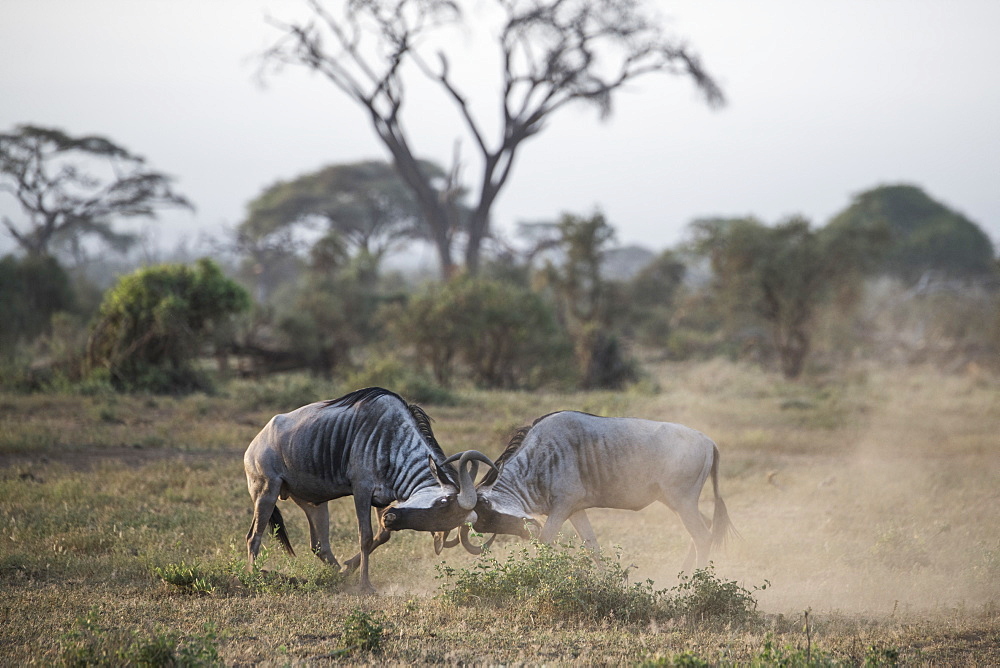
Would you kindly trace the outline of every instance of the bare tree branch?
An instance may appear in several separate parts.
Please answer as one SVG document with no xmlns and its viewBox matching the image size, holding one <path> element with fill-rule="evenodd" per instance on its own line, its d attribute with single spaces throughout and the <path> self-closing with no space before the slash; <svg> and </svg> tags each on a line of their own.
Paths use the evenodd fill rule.
<svg viewBox="0 0 1000 668">
<path fill-rule="evenodd" d="M 367 111 L 375 133 L 392 156 L 397 171 L 414 192 L 435 241 L 445 276 L 452 272 L 453 217 L 442 203 L 448 199 L 422 174 L 402 123 L 406 73 L 408 64 L 437 85 L 456 110 L 483 163 L 472 211 L 466 225 L 466 264 L 470 273 L 477 269 L 480 243 L 489 236 L 490 210 L 508 180 L 522 142 L 544 130 L 547 120 L 560 109 L 575 102 L 594 104 L 603 120 L 611 116 L 614 94 L 623 86 L 647 74 L 662 73 L 690 77 L 711 107 L 724 103 L 723 93 L 686 44 L 666 37 L 641 0 L 493 0 L 502 19 L 496 37 L 502 66 L 498 103 L 503 117 L 498 135 L 490 140 L 450 69 L 453 56 L 436 43 L 436 68 L 424 57 L 423 50 L 442 29 L 465 20 L 458 2 L 450 0 L 343 0 L 331 3 L 307 0 L 316 21 L 277 25 L 285 34 L 264 56 L 264 63 L 301 65 L 325 75 L 338 88 Z"/>
</svg>

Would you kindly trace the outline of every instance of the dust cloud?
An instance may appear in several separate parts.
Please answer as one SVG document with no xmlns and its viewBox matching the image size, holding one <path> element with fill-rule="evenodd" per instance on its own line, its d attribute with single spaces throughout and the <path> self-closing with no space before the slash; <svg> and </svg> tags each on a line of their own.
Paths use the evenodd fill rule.
<svg viewBox="0 0 1000 668">
<path fill-rule="evenodd" d="M 763 612 L 790 614 L 807 610 L 867 614 L 880 616 L 980 610 L 995 605 L 1000 596 L 1000 434 L 997 395 L 987 391 L 968 402 L 959 397 L 938 402 L 934 398 L 939 391 L 925 383 L 916 396 L 906 390 L 862 404 L 859 415 L 813 439 L 814 430 L 791 434 L 776 430 L 763 433 L 733 430 L 722 443 L 722 494 L 741 537 L 711 555 L 717 575 L 751 589 L 769 582 L 768 588 L 754 593 Z M 602 545 L 621 544 L 625 561 L 636 564 L 635 579 L 653 578 L 658 588 L 674 586 L 690 540 L 677 517 L 657 503 L 640 512 L 597 510 L 589 512 Z M 702 512 L 711 514 L 710 483 L 702 495 Z"/>
</svg>

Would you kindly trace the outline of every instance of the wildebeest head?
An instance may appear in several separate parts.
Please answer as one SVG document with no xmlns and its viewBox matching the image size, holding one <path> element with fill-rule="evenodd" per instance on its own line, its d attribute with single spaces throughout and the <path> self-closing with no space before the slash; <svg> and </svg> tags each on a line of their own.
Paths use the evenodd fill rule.
<svg viewBox="0 0 1000 668">
<path fill-rule="evenodd" d="M 516 503 L 496 497 L 489 492 L 493 491 L 486 487 L 480 490 L 475 508 L 477 518 L 473 523 L 473 528 L 478 532 L 483 533 L 515 535 L 528 540 L 537 534 L 541 524 Z"/>
<path fill-rule="evenodd" d="M 475 519 L 459 526 L 459 539 L 448 540 L 448 531 L 435 533 L 435 552 L 439 554 L 446 547 L 453 547 L 460 542 L 469 553 L 477 555 L 492 544 L 497 534 L 515 535 L 525 539 L 535 538 L 541 530 L 541 524 L 523 510 L 514 505 L 499 508 L 502 504 L 486 495 L 481 490 L 475 508 Z M 470 538 L 470 530 L 485 534 L 493 534 L 483 545 L 475 545 Z"/>
<path fill-rule="evenodd" d="M 477 502 L 475 508 L 476 518 L 470 522 L 464 523 L 459 527 L 459 539 L 448 541 L 448 531 L 435 534 L 435 552 L 440 553 L 444 547 L 453 547 L 460 542 L 467 551 L 475 555 L 481 554 L 483 550 L 491 545 L 497 534 L 515 535 L 524 539 L 530 539 L 536 537 L 540 531 L 542 525 L 514 500 L 507 496 L 493 493 L 492 484 L 494 477 L 491 482 L 481 485 L 477 490 Z M 470 539 L 470 530 L 485 534 L 493 534 L 483 545 L 475 545 Z"/>
<path fill-rule="evenodd" d="M 432 532 L 447 531 L 465 523 L 471 523 L 477 520 L 476 508 L 477 500 L 474 480 L 480 460 L 493 468 L 493 461 L 478 451 L 466 451 L 448 459 L 440 466 L 429 458 L 429 467 L 439 483 L 439 487 L 427 487 L 413 494 L 409 498 L 390 507 L 382 516 L 382 524 L 386 529 L 395 530 L 409 529 Z M 448 465 L 457 458 L 458 462 L 457 472 Z"/>
</svg>

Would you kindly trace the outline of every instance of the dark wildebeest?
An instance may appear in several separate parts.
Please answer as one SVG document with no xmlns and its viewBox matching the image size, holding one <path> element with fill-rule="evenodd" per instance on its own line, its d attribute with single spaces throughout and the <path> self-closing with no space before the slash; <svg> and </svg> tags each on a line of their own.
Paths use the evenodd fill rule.
<svg viewBox="0 0 1000 668">
<path fill-rule="evenodd" d="M 344 565 L 347 572 L 361 566 L 360 589 L 366 593 L 375 592 L 369 580 L 368 561 L 371 550 L 389 539 L 391 530 L 441 531 L 475 520 L 476 497 L 473 480 L 468 477 L 469 459 L 493 463 L 475 451 L 461 454 L 458 472 L 446 464 L 446 457 L 432 435 L 428 416 L 419 407 L 407 404 L 400 396 L 381 388 L 361 389 L 334 400 L 318 402 L 273 417 L 249 445 L 244 457 L 248 488 L 254 504 L 253 522 L 247 536 L 248 568 L 252 568 L 266 527 L 272 525 L 286 551 L 293 553 L 276 500 L 290 498 L 303 509 L 308 519 L 312 549 L 321 559 L 337 567 L 338 563 L 330 548 L 328 500 L 353 495 L 358 522 L 360 553 Z M 380 527 L 378 537 L 372 535 L 371 508 L 376 506 Z"/>
</svg>

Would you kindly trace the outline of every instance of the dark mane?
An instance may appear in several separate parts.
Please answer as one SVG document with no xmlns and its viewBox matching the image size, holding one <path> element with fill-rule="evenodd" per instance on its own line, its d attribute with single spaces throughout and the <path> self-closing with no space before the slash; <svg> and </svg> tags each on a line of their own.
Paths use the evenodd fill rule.
<svg viewBox="0 0 1000 668">
<path fill-rule="evenodd" d="M 384 396 L 390 396 L 395 398 L 405 405 L 406 403 L 400 396 L 388 390 L 378 387 L 368 387 L 351 392 L 339 398 L 324 402 L 327 407 L 339 407 L 348 406 L 353 404 L 366 402 Z"/>
<path fill-rule="evenodd" d="M 417 423 L 418 428 L 428 444 L 443 459 L 445 455 L 442 449 L 436 440 L 431 427 L 431 419 L 425 411 L 419 406 L 415 404 L 408 404 L 407 407 Z"/>
<path fill-rule="evenodd" d="M 533 425 L 519 427 L 513 432 L 505 449 L 494 461 L 496 468 L 488 471 L 479 484 L 482 485 L 489 485 L 495 482 L 504 463 L 514 455 L 522 445 L 525 438 Z"/>
<path fill-rule="evenodd" d="M 543 420 L 549 417 L 562 413 L 576 413 L 593 417 L 601 417 L 587 412 L 582 411 L 566 410 L 561 411 L 556 411 L 542 416 L 538 418 L 532 423 L 532 427 L 536 425 Z"/>
</svg>

